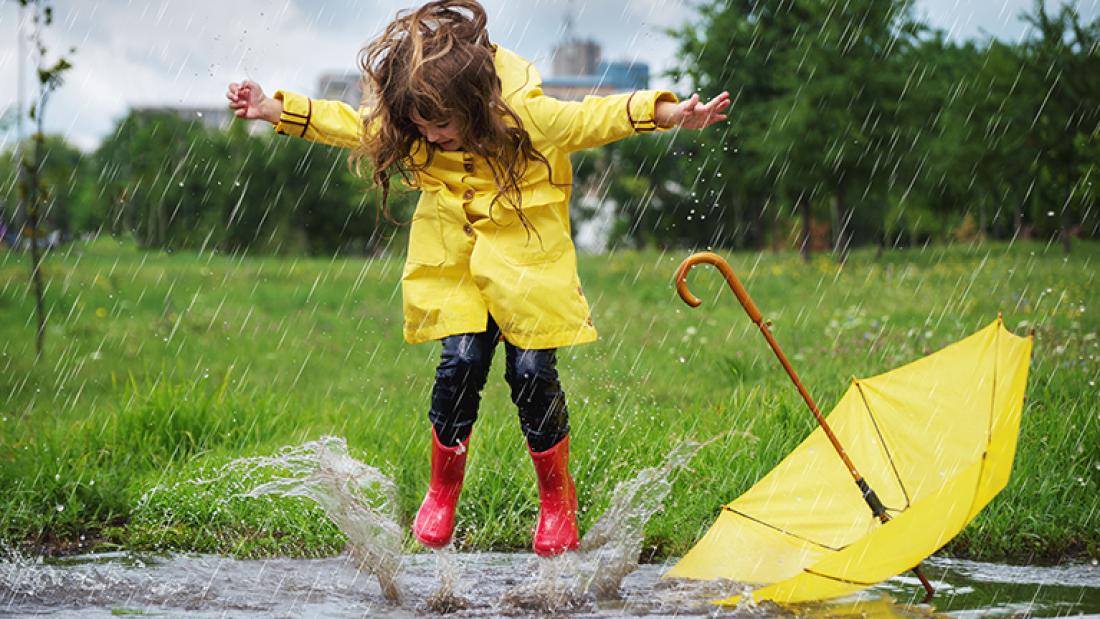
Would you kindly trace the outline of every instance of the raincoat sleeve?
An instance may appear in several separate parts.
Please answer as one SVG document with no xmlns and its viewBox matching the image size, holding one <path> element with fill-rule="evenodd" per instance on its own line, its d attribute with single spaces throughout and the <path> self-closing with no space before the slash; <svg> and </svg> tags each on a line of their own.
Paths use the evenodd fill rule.
<svg viewBox="0 0 1100 619">
<path fill-rule="evenodd" d="M 653 90 L 641 90 L 604 96 L 587 96 L 581 101 L 562 101 L 546 95 L 542 89 L 541 77 L 533 65 L 520 57 L 505 50 L 500 50 L 504 64 L 503 82 L 508 99 L 523 110 L 523 114 L 545 139 L 567 151 L 573 151 L 600 146 L 640 133 L 668 129 L 657 125 L 655 118 L 656 104 L 661 101 L 677 102 L 676 96 L 671 91 Z"/>
<path fill-rule="evenodd" d="M 274 92 L 274 98 L 283 102 L 283 110 L 279 122 L 273 127 L 276 133 L 298 137 L 312 141 L 345 148 L 353 148 L 359 145 L 363 129 L 362 116 L 364 109 L 356 110 L 349 105 L 341 101 L 313 99 L 300 94 L 282 90 Z"/>
<path fill-rule="evenodd" d="M 562 101 L 543 94 L 540 87 L 528 93 L 525 102 L 534 126 L 547 139 L 568 152 L 601 146 L 636 134 L 669 129 L 657 125 L 655 118 L 656 104 L 661 101 L 677 102 L 675 95 L 668 91 L 648 90 L 602 96 L 587 96 L 581 101 Z"/>
</svg>

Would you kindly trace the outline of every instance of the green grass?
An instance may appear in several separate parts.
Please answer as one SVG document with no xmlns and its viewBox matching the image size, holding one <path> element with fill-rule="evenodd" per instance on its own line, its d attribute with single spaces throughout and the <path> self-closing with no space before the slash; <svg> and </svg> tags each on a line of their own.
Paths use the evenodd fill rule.
<svg viewBox="0 0 1100 619">
<path fill-rule="evenodd" d="M 0 252 L 0 540 L 33 549 L 168 548 L 223 552 L 244 556 L 330 554 L 344 541 L 317 509 L 299 500 L 255 500 L 236 497 L 244 482 L 229 478 L 205 486 L 188 483 L 236 457 L 267 454 L 329 433 L 346 437 L 354 455 L 392 475 L 399 488 L 399 513 L 408 524 L 427 481 L 428 426 L 426 410 L 438 345 L 407 346 L 400 335 L 400 260 L 243 258 L 218 255 L 144 253 L 108 238 L 50 255 L 45 264 L 49 318 L 46 355 L 35 364 L 33 300 L 28 294 L 28 257 L 16 252 Z M 941 246 L 895 252 L 876 260 L 871 252 L 857 252 L 842 270 L 823 255 L 806 265 L 790 253 L 740 253 L 729 257 L 822 409 L 829 410 L 853 376 L 870 376 L 927 354 L 986 325 L 1002 310 L 1009 329 L 1038 332 L 1014 473 L 1009 486 L 945 551 L 986 559 L 1051 560 L 1071 554 L 1100 555 L 1100 340 L 1100 293 L 1096 276 L 1100 245 L 1079 243 L 1069 259 L 1043 244 Z M 581 276 L 602 337 L 599 343 L 561 351 L 559 365 L 569 400 L 573 430 L 573 464 L 582 506 L 581 529 L 590 525 L 606 505 L 615 483 L 661 460 L 683 438 L 706 439 L 733 428 L 753 433 L 757 442 L 733 434 L 704 449 L 678 480 L 665 509 L 647 526 L 647 558 L 685 553 L 725 504 L 769 470 L 813 429 L 812 419 L 764 343 L 717 275 L 700 268 L 691 285 L 706 305 L 693 311 L 677 299 L 670 280 L 684 253 L 624 252 L 604 257 L 581 257 Z M 534 477 L 498 362 L 486 389 L 459 513 L 458 544 L 468 550 L 527 548 L 537 510 Z"/>
</svg>

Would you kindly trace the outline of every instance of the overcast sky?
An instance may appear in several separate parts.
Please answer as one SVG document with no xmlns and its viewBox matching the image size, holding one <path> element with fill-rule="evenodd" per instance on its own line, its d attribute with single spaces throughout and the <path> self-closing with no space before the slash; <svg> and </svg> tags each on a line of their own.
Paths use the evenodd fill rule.
<svg viewBox="0 0 1100 619">
<path fill-rule="evenodd" d="M 47 132 L 66 134 L 70 141 L 85 149 L 93 149 L 131 105 L 222 105 L 226 83 L 248 77 L 262 84 L 269 93 L 281 87 L 311 93 L 321 72 L 354 70 L 358 50 L 400 9 L 416 4 L 416 0 L 55 0 L 55 23 L 47 32 L 47 45 L 54 51 L 77 47 L 66 83 L 47 106 Z M 599 41 L 605 58 L 648 61 L 654 76 L 672 63 L 676 45 L 662 29 L 682 24 L 692 16 L 689 2 L 674 0 L 534 0 L 527 1 L 484 0 L 492 39 L 533 60 L 546 77 L 550 75 L 549 53 L 563 33 L 563 19 L 570 4 L 576 15 L 575 33 Z M 993 36 L 1005 39 L 1020 39 L 1026 27 L 1017 17 L 1032 6 L 1033 0 L 917 0 L 918 12 L 934 27 L 942 28 L 958 39 Z M 11 108 L 16 102 L 18 7 L 14 0 L 0 0 L 0 93 L 0 111 Z M 1080 12 L 1091 21 L 1100 13 L 1100 0 L 1079 0 Z M 10 146 L 14 132 L 9 130 L 0 137 L 0 149 Z M 30 85 L 29 69 L 24 84 Z"/>
</svg>

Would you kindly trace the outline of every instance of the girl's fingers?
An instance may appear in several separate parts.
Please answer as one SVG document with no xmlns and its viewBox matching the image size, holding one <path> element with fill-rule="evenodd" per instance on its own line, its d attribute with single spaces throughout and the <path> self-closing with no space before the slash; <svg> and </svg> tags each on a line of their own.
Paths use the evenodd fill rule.
<svg viewBox="0 0 1100 619">
<path fill-rule="evenodd" d="M 724 98 L 721 94 L 719 97 L 717 97 L 709 102 L 706 107 L 713 110 L 722 109 L 729 105 L 730 103 L 727 94 Z"/>
<path fill-rule="evenodd" d="M 688 100 L 684 101 L 682 105 L 682 109 L 685 114 L 690 114 L 697 108 L 698 104 L 698 94 L 693 94 Z"/>
</svg>

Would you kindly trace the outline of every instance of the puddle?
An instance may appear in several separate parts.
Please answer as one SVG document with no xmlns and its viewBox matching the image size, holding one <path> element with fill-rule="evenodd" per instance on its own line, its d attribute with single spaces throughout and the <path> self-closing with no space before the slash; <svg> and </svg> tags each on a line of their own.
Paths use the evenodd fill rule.
<svg viewBox="0 0 1100 619">
<path fill-rule="evenodd" d="M 456 553 L 448 549 L 403 556 L 400 551 L 405 532 L 395 523 L 393 482 L 376 469 L 349 456 L 343 438 L 327 437 L 285 448 L 273 456 L 235 460 L 219 470 L 216 478 L 262 479 L 244 495 L 256 498 L 271 495 L 304 497 L 316 502 L 348 537 L 347 551 L 338 558 L 239 560 L 219 556 L 112 553 L 49 560 L 11 555 L 0 558 L 0 614 L 40 614 L 62 617 L 117 616 L 121 614 L 176 615 L 182 612 L 198 617 L 400 617 L 439 614 L 454 616 L 572 615 L 589 617 L 662 616 L 924 616 L 941 613 L 962 617 L 997 615 L 1057 616 L 1100 613 L 1100 568 L 1093 563 L 1050 567 L 1014 566 L 933 558 L 923 563 L 938 592 L 933 605 L 919 605 L 924 592 L 916 578 L 900 576 L 862 593 L 829 603 L 788 609 L 767 605 L 722 609 L 707 602 L 747 591 L 740 583 L 662 580 L 668 565 L 637 565 L 645 524 L 663 505 L 675 476 L 706 443 L 685 442 L 673 449 L 662 465 L 645 469 L 615 487 L 608 509 L 587 532 L 578 551 L 547 560 L 530 554 Z"/>
<path fill-rule="evenodd" d="M 439 590 L 437 557 L 429 552 L 401 558 L 400 581 L 403 597 L 400 606 L 389 601 L 375 577 L 357 569 L 359 561 L 349 554 L 323 559 L 238 560 L 208 555 L 151 555 L 114 553 L 66 558 L 50 562 L 12 558 L 0 562 L 0 613 L 43 614 L 59 617 L 105 617 L 128 613 L 168 616 L 184 613 L 198 617 L 412 617 L 448 610 L 457 617 L 520 616 L 551 614 L 547 608 L 519 607 L 506 601 L 511 591 L 538 582 L 541 562 L 535 555 L 502 553 L 451 554 L 456 573 L 452 594 L 462 597 L 463 604 L 444 608 L 428 599 Z M 919 606 L 923 591 L 915 578 L 898 577 L 860 594 L 832 603 L 798 608 L 788 612 L 803 616 L 926 616 L 937 612 L 959 617 L 1000 615 L 1057 616 L 1100 613 L 1100 568 L 1088 564 L 1053 567 L 1025 567 L 932 558 L 924 566 L 939 590 L 932 606 Z M 682 616 L 773 616 L 784 612 L 774 606 L 721 610 L 705 602 L 737 589 L 736 584 L 660 580 L 668 565 L 642 565 L 624 578 L 618 595 L 603 599 L 589 598 L 552 609 L 552 614 L 591 617 L 671 615 Z"/>
</svg>

